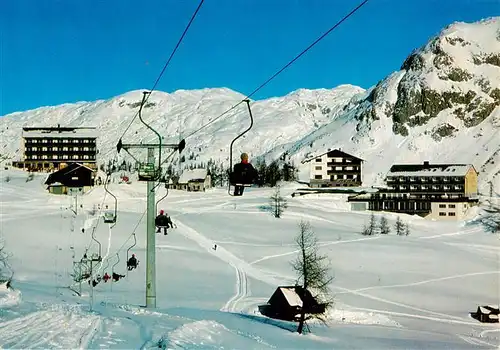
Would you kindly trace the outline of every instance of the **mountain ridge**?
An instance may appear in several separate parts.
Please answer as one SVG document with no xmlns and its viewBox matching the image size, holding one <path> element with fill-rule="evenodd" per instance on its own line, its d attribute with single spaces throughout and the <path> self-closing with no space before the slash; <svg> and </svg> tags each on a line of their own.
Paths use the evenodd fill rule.
<svg viewBox="0 0 500 350">
<path fill-rule="evenodd" d="M 298 165 L 302 180 L 308 180 L 308 165 L 300 163 L 307 157 L 336 147 L 365 159 L 363 185 L 380 185 L 391 164 L 428 161 L 434 162 L 472 163 L 481 173 L 481 186 L 492 180 L 496 188 L 500 189 L 500 136 L 500 82 L 500 16 L 471 23 L 454 22 L 409 55 L 398 69 L 367 90 L 347 83 L 331 89 L 299 89 L 282 96 L 252 102 L 253 129 L 235 143 L 232 153 L 247 152 L 252 159 L 260 158 L 270 161 L 284 157 Z M 186 152 L 194 154 L 184 165 L 212 160 L 228 165 L 229 143 L 250 124 L 245 104 L 217 120 L 213 120 L 246 96 L 228 88 L 206 88 L 194 90 L 178 90 L 171 93 L 153 91 L 143 111 L 143 118 L 163 135 L 165 142 L 175 142 L 210 122 L 210 125 L 186 139 Z M 30 111 L 12 113 L 3 117 L 1 153 L 19 157 L 19 142 L 21 125 L 48 125 L 97 126 L 101 137 L 99 141 L 100 157 L 103 161 L 116 156 L 115 144 L 136 113 L 144 90 L 133 90 L 110 99 L 38 108 Z M 154 135 L 136 119 L 124 136 L 124 142 L 136 142 L 154 140 Z"/>
</svg>

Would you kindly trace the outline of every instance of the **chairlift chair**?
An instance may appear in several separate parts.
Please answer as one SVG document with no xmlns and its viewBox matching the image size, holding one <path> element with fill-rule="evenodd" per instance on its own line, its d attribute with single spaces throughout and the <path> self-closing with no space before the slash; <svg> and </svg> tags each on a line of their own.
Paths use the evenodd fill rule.
<svg viewBox="0 0 500 350">
<path fill-rule="evenodd" d="M 96 239 L 95 234 L 96 226 L 94 226 L 91 236 L 92 240 L 94 240 L 98 245 L 98 253 L 93 253 L 90 257 L 92 260 L 97 261 L 101 261 L 102 259 L 101 250 L 102 252 L 102 247 L 100 242 Z"/>
<path fill-rule="evenodd" d="M 117 262 L 112 265 L 111 273 L 112 271 L 111 278 L 111 289 L 112 287 L 113 282 L 118 282 L 119 280 L 120 279 L 124 277 L 124 276 L 119 274 L 115 272 L 115 266 L 117 266 L 120 262 L 119 252 L 116 253 L 117 261 Z M 119 276 L 115 281 L 115 274 Z"/>
<path fill-rule="evenodd" d="M 236 174 L 233 169 L 232 160 L 232 155 L 233 145 L 235 141 L 241 137 L 251 129 L 253 125 L 253 117 L 250 106 L 250 101 L 247 99 L 243 101 L 247 103 L 250 120 L 250 126 L 244 131 L 235 138 L 232 141 L 230 145 L 230 154 L 229 159 L 230 161 L 228 194 L 234 196 L 231 192 L 231 185 L 234 186 L 251 187 L 253 184 L 253 182 L 247 181 L 240 181 L 244 178 L 240 174 Z"/>
<path fill-rule="evenodd" d="M 156 164 L 152 163 L 139 163 L 137 168 L 138 172 L 138 180 L 141 181 L 154 181 L 158 179 L 160 177 L 161 173 L 160 168 L 156 168 Z"/>
<path fill-rule="evenodd" d="M 114 212 L 110 211 L 106 211 L 103 216 L 104 222 L 105 223 L 114 223 L 116 222 L 116 218 L 114 214 Z"/>
<path fill-rule="evenodd" d="M 103 216 L 104 222 L 106 223 L 110 223 L 114 224 L 109 228 L 113 228 L 116 224 L 117 216 L 117 197 L 108 190 L 107 186 L 109 177 L 110 177 L 110 173 L 108 173 L 104 184 L 104 188 L 107 193 L 114 198 L 114 211 L 106 211 Z"/>
</svg>

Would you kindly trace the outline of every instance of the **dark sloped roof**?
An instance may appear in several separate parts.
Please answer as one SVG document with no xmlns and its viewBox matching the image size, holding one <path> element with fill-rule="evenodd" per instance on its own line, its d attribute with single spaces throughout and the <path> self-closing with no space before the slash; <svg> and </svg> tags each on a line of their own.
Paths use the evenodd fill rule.
<svg viewBox="0 0 500 350">
<path fill-rule="evenodd" d="M 59 170 L 50 174 L 45 182 L 46 186 L 56 182 L 61 181 L 59 180 L 77 169 L 82 168 L 86 169 L 91 172 L 95 171 L 94 170 L 90 168 L 79 163 L 70 163 L 70 164 L 62 169 Z"/>
<path fill-rule="evenodd" d="M 313 156 L 307 159 L 302 161 L 302 163 L 310 162 L 311 161 L 326 154 L 329 154 L 334 157 L 336 156 L 343 157 L 347 156 L 361 161 L 365 161 L 362 159 L 342 151 L 339 149 L 334 149 L 329 151 L 328 151 L 318 155 Z"/>
</svg>

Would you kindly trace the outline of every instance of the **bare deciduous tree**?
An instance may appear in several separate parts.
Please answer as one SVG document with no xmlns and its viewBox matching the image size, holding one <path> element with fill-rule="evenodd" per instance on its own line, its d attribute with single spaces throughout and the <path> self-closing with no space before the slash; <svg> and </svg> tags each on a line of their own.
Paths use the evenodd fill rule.
<svg viewBox="0 0 500 350">
<path fill-rule="evenodd" d="M 287 207 L 287 200 L 283 197 L 281 196 L 280 191 L 280 186 L 276 186 L 276 190 L 270 198 L 270 204 L 274 217 L 279 218 L 280 218 L 283 213 L 284 209 L 288 208 Z"/>
<path fill-rule="evenodd" d="M 8 262 L 10 255 L 6 252 L 5 245 L 3 241 L 4 240 L 0 240 L 0 282 L 8 282 L 9 285 L 11 281 L 13 276 L 13 272 Z"/>
<path fill-rule="evenodd" d="M 305 297 L 306 291 L 317 294 L 312 296 L 317 300 L 326 305 L 326 310 L 333 304 L 333 300 L 330 296 L 329 284 L 332 282 L 334 277 L 330 275 L 330 271 L 329 262 L 327 256 L 320 255 L 317 239 L 308 222 L 300 221 L 299 226 L 300 231 L 296 239 L 296 243 L 299 249 L 299 254 L 296 260 L 292 262 L 292 266 L 298 277 L 297 284 L 301 286 L 303 295 L 300 295 L 303 304 L 301 310 L 297 332 L 301 335 L 306 319 L 306 311 L 309 307 L 308 303 L 309 299 Z M 308 318 L 315 318 L 325 322 L 324 314 L 313 314 Z"/>
<path fill-rule="evenodd" d="M 389 234 L 390 232 L 390 228 L 388 224 L 387 218 L 384 216 L 382 216 L 380 220 L 380 224 L 379 226 L 381 235 L 382 234 Z"/>
</svg>

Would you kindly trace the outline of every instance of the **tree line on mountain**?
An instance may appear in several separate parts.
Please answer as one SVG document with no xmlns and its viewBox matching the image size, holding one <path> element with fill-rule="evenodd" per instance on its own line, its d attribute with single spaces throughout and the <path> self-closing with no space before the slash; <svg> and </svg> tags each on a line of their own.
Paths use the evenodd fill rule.
<svg viewBox="0 0 500 350">
<path fill-rule="evenodd" d="M 281 158 L 268 164 L 265 160 L 257 159 L 253 164 L 259 175 L 255 183 L 258 187 L 275 187 L 278 182 L 283 181 L 296 181 L 298 178 L 298 170 L 292 162 L 284 160 Z M 196 169 L 206 169 L 210 175 L 213 186 L 227 186 L 229 177 L 229 167 L 224 165 L 221 161 L 215 161 L 211 158 L 206 162 L 192 162 L 188 165 L 181 166 L 183 170 L 179 171 L 179 167 L 171 163 L 163 168 L 164 176 L 166 179 L 179 177 L 181 172 L 187 169 L 191 170 Z M 99 166 L 100 170 L 106 173 L 114 173 L 122 171 L 134 172 L 135 168 L 132 162 L 124 160 L 120 163 L 109 159 L 106 163 L 101 163 Z M 185 158 L 181 155 L 180 164 L 185 163 Z M 193 161 L 197 156 L 191 155 L 187 157 Z"/>
</svg>

